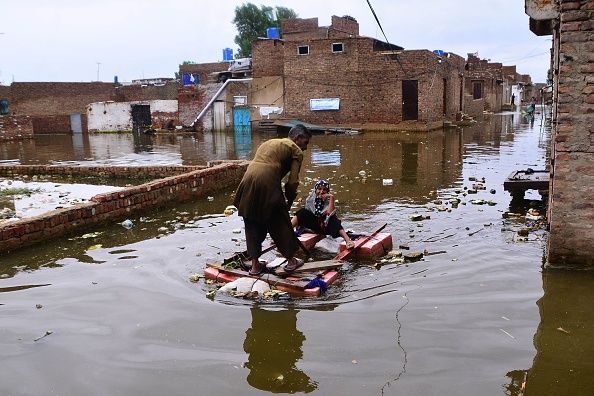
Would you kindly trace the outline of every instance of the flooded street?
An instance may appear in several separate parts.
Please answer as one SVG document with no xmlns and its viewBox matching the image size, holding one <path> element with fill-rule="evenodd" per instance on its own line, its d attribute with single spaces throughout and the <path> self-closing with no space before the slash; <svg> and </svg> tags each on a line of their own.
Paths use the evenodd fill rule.
<svg viewBox="0 0 594 396">
<path fill-rule="evenodd" d="M 524 395 L 594 395 L 594 316 L 591 311 L 593 273 L 542 269 L 547 234 L 542 228 L 531 231 L 526 241 L 517 240 L 517 230 L 526 227 L 525 211 L 532 207 L 544 214 L 538 192 L 528 192 L 524 201 L 513 203 L 503 188 L 504 178 L 515 169 L 544 169 L 549 148 L 550 131 L 539 116 L 531 123 L 517 113 L 490 116 L 485 122 L 460 130 L 390 133 L 369 132 L 359 135 L 313 135 L 301 172 L 300 198 L 304 198 L 318 178 L 329 178 L 344 228 L 366 233 L 387 221 L 396 249 L 401 245 L 432 254 L 415 263 L 353 262 L 323 298 L 259 303 L 218 294 L 211 300 L 205 296 L 214 286 L 188 280 L 192 273 L 201 273 L 208 261 L 216 261 L 246 247 L 240 217 L 221 214 L 232 201 L 232 190 L 191 203 L 131 218 L 135 227 L 128 229 L 114 223 L 28 248 L 0 257 L 0 395 L 251 395 L 266 392 L 332 395 L 519 395 L 526 380 Z M 215 132 L 197 136 L 63 135 L 0 144 L 0 161 L 12 164 L 89 164 L 138 165 L 171 164 L 199 165 L 213 159 L 250 159 L 258 145 L 272 135 Z M 327 239 L 318 244 L 317 257 L 327 257 L 338 250 L 338 241 Z M 465 195 L 482 178 L 486 189 Z M 420 221 L 410 220 L 416 213 L 430 218 Z M 449 202 L 454 196 L 462 200 L 456 208 Z M 510 210 L 522 216 L 503 218 Z"/>
</svg>

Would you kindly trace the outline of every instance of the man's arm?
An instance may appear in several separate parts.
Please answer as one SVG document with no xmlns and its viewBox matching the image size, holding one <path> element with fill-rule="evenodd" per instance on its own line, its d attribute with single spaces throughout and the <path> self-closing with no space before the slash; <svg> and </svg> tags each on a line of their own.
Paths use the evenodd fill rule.
<svg viewBox="0 0 594 396">
<path fill-rule="evenodd" d="M 298 148 L 295 149 L 299 151 L 294 151 L 289 175 L 287 181 L 285 185 L 285 196 L 287 200 L 287 204 L 290 209 L 295 199 L 297 194 L 297 190 L 299 183 L 299 173 L 303 158 L 303 152 Z"/>
</svg>

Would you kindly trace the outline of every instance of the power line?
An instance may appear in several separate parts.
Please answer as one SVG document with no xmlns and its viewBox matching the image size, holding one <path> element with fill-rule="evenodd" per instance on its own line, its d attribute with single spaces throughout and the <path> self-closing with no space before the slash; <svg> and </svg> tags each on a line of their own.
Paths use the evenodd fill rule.
<svg viewBox="0 0 594 396">
<path fill-rule="evenodd" d="M 392 45 L 389 41 L 385 33 L 377 15 L 370 2 L 370 0 L 366 0 L 369 7 L 382 33 L 385 40 L 389 47 L 392 47 Z M 393 52 L 394 57 L 398 63 L 402 71 L 405 75 L 405 77 L 407 73 L 404 68 L 401 62 L 400 61 L 398 56 L 394 50 L 392 50 Z"/>
</svg>

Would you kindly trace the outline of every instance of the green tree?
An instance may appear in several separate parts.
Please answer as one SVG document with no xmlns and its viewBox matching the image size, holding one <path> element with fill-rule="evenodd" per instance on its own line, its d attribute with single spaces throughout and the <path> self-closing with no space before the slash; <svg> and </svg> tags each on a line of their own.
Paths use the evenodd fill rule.
<svg viewBox="0 0 594 396">
<path fill-rule="evenodd" d="M 255 4 L 247 3 L 235 8 L 235 16 L 232 22 L 236 25 L 238 32 L 235 38 L 235 43 L 239 46 L 239 50 L 236 56 L 241 58 L 251 56 L 252 42 L 259 37 L 265 37 L 267 28 L 272 27 L 276 27 L 280 28 L 281 21 L 285 19 L 296 18 L 297 14 L 294 10 L 284 7 L 271 7 L 262 5 L 259 9 Z"/>
</svg>

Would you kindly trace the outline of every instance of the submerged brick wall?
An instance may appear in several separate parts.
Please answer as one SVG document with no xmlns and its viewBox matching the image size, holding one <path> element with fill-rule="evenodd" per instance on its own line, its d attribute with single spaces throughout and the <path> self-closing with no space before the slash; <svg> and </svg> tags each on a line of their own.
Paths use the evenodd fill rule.
<svg viewBox="0 0 594 396">
<path fill-rule="evenodd" d="M 594 266 L 594 56 L 594 0 L 586 1 L 563 1 L 560 5 L 560 21 L 559 30 L 554 37 L 554 45 L 558 45 L 559 51 L 557 60 L 559 67 L 557 90 L 557 121 L 554 133 L 553 167 L 550 190 L 549 213 L 550 233 L 548 251 L 548 260 L 550 264 L 563 264 L 585 266 Z"/>
<path fill-rule="evenodd" d="M 33 138 L 33 128 L 32 119 L 27 116 L 19 116 L 5 115 L 0 117 L 0 141 L 5 140 L 15 140 Z"/>
<path fill-rule="evenodd" d="M 55 116 L 34 117 L 32 118 L 33 130 L 35 134 L 62 134 L 71 132 L 71 124 L 69 115 L 59 115 Z"/>
<path fill-rule="evenodd" d="M 70 208 L 55 210 L 42 215 L 17 221 L 0 227 L 0 252 L 6 252 L 47 240 L 94 225 L 109 221 L 118 220 L 135 213 L 154 209 L 175 202 L 182 202 L 233 186 L 237 185 L 247 167 L 247 162 L 239 162 L 235 161 L 197 170 L 177 176 L 172 176 L 115 192 L 96 195 L 90 201 Z"/>
<path fill-rule="evenodd" d="M 189 172 L 206 168 L 206 166 L 187 166 L 183 165 L 175 166 L 79 166 L 45 165 L 0 165 L 0 176 L 9 177 L 19 175 L 36 175 L 41 177 L 51 175 L 79 177 L 86 177 L 90 176 L 116 178 L 151 178 L 155 179 L 160 178 L 184 174 Z"/>
</svg>

